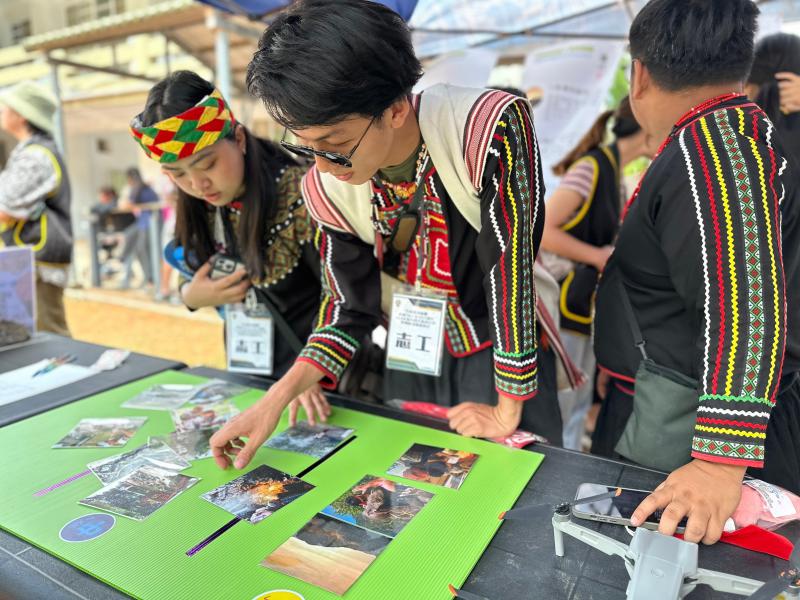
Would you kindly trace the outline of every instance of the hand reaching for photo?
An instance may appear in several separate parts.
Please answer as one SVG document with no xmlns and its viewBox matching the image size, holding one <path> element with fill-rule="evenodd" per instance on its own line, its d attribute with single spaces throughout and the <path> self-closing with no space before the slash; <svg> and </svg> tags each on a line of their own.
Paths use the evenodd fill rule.
<svg viewBox="0 0 800 600">
<path fill-rule="evenodd" d="M 221 469 L 226 469 L 232 465 L 237 469 L 245 468 L 260 447 L 274 430 L 280 419 L 282 408 L 279 404 L 271 401 L 268 392 L 261 400 L 230 421 L 210 438 L 209 445 L 216 463 Z"/>
<path fill-rule="evenodd" d="M 298 361 L 280 380 L 273 385 L 259 401 L 232 420 L 210 438 L 210 448 L 216 464 L 224 470 L 233 464 L 238 470 L 246 467 L 261 446 L 275 429 L 285 408 L 292 398 L 301 403 L 297 391 L 302 390 L 315 390 L 321 395 L 318 384 L 322 375 L 318 368 Z M 330 408 L 322 396 L 322 411 L 330 415 Z"/>
<path fill-rule="evenodd" d="M 297 417 L 300 407 L 304 408 L 309 424 L 313 426 L 317 423 L 317 419 L 322 422 L 326 422 L 331 413 L 331 408 L 319 384 L 315 384 L 305 392 L 296 397 L 289 405 L 289 425 L 294 426 L 297 421 Z"/>
</svg>

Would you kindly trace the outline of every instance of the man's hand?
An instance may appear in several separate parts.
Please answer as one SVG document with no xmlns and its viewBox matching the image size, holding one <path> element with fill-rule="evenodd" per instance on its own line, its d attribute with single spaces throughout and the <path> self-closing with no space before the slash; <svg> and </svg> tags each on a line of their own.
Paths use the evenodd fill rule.
<svg viewBox="0 0 800 600">
<path fill-rule="evenodd" d="M 0 225 L 9 226 L 13 225 L 17 221 L 14 217 L 7 213 L 0 211 Z"/>
<path fill-rule="evenodd" d="M 262 399 L 230 421 L 210 438 L 209 444 L 216 463 L 221 469 L 226 469 L 232 464 L 237 469 L 243 469 L 274 430 L 279 421 L 283 409 L 283 405 L 271 399 L 269 390 Z"/>
<path fill-rule="evenodd" d="M 291 400 L 317 386 L 323 374 L 315 367 L 303 362 L 296 362 L 282 378 L 272 386 L 258 402 L 229 422 L 210 438 L 211 451 L 217 465 L 224 470 L 232 464 L 237 470 L 246 467 L 260 447 L 273 432 L 279 421 L 282 413 Z M 329 416 L 331 408 L 325 403 Z"/>
<path fill-rule="evenodd" d="M 304 410 L 309 423 L 312 426 L 316 424 L 317 419 L 322 422 L 326 422 L 331 413 L 331 408 L 319 384 L 315 384 L 305 392 L 296 397 L 289 405 L 289 425 L 292 426 L 296 425 L 298 412 L 301 405 Z"/>
<path fill-rule="evenodd" d="M 518 428 L 522 413 L 522 402 L 500 394 L 497 405 L 493 406 L 468 402 L 460 404 L 448 411 L 449 426 L 461 435 L 486 438 L 503 437 L 510 435 Z"/>
<path fill-rule="evenodd" d="M 241 269 L 229 275 L 215 280 L 210 278 L 211 264 L 207 262 L 198 269 L 190 282 L 182 286 L 181 293 L 185 304 L 189 307 L 195 309 L 207 306 L 220 306 L 226 304 L 242 302 L 251 283 L 245 271 Z"/>
<path fill-rule="evenodd" d="M 639 505 L 631 518 L 633 526 L 640 526 L 655 510 L 664 509 L 660 521 L 659 530 L 662 534 L 673 535 L 679 523 L 684 517 L 688 517 L 685 533 L 685 541 L 712 544 L 718 541 L 723 531 L 725 522 L 734 512 L 740 502 L 742 481 L 747 467 L 715 463 L 695 459 L 688 464 L 672 472 L 662 484 Z"/>
</svg>

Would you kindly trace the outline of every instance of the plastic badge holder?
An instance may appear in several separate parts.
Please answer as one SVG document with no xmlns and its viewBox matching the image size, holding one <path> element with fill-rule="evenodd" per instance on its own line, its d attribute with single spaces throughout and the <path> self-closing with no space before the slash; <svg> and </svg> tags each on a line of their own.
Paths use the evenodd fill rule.
<svg viewBox="0 0 800 600">
<path fill-rule="evenodd" d="M 726 523 L 725 531 L 732 531 L 753 525 L 772 531 L 789 522 L 800 519 L 800 497 L 778 486 L 755 479 L 745 481 L 742 486 L 742 496 L 739 504 L 733 515 Z"/>
</svg>

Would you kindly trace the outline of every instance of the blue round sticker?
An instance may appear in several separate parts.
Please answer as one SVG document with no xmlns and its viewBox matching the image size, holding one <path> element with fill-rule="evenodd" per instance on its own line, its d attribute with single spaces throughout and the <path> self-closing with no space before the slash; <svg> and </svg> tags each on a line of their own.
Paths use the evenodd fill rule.
<svg viewBox="0 0 800 600">
<path fill-rule="evenodd" d="M 82 542 L 97 538 L 111 529 L 115 524 L 116 520 L 114 516 L 102 513 L 94 513 L 76 518 L 66 524 L 61 530 L 59 534 L 60 538 L 67 542 Z"/>
</svg>

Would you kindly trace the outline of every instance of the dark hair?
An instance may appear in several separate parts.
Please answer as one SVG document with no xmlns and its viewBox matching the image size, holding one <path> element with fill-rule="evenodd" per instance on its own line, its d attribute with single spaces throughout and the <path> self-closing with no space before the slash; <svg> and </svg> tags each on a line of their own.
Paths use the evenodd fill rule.
<svg viewBox="0 0 800 600">
<path fill-rule="evenodd" d="M 52 139 L 53 137 L 51 133 L 26 120 L 26 124 L 29 131 L 30 135 L 42 136 L 47 138 Z"/>
<path fill-rule="evenodd" d="M 642 129 L 634 115 L 631 107 L 629 97 L 625 96 L 620 102 L 616 110 L 608 110 L 600 115 L 590 129 L 572 150 L 558 163 L 552 168 L 554 175 L 563 176 L 573 164 L 588 152 L 601 145 L 605 138 L 606 130 L 609 121 L 614 117 L 614 123 L 612 127 L 612 133 L 616 139 L 622 139 L 638 133 Z"/>
<path fill-rule="evenodd" d="M 786 117 L 780 110 L 780 93 L 778 82 L 775 78 L 775 74 L 779 72 L 790 72 L 800 74 L 800 37 L 785 33 L 778 33 L 764 38 L 756 45 L 755 58 L 747 83 L 757 84 L 759 88 L 756 101 L 779 128 Z"/>
<path fill-rule="evenodd" d="M 636 16 L 631 26 L 629 35 L 631 56 L 644 64 L 657 84 L 666 90 L 673 91 L 705 85 L 744 81 L 752 64 L 756 20 L 759 10 L 752 0 L 650 0 Z"/>
<path fill-rule="evenodd" d="M 379 3 L 368 0 L 308 0 L 297 3 L 276 18 L 264 32 L 247 70 L 246 82 L 250 93 L 262 100 L 270 113 L 278 122 L 291 129 L 336 123 L 349 115 L 379 117 L 393 102 L 409 94 L 421 75 L 421 65 L 414 53 L 409 28 L 398 14 Z"/>
<path fill-rule="evenodd" d="M 275 180 L 281 168 L 298 164 L 284 152 L 277 144 L 256 138 L 242 125 L 238 124 L 243 129 L 246 139 L 246 153 L 244 157 L 244 178 L 246 186 L 238 229 L 239 252 L 251 278 L 260 279 L 265 274 L 266 250 L 264 242 L 270 219 L 275 215 L 277 189 Z M 214 90 L 214 86 L 193 72 L 187 71 L 176 71 L 153 87 L 149 92 L 142 118 L 144 124 L 149 125 L 186 111 Z M 183 248 L 190 266 L 196 270 L 215 253 L 215 244 L 209 218 L 209 209 L 204 202 L 187 194 L 178 187 L 177 193 L 175 237 Z M 235 134 L 233 129 L 225 141 L 233 143 Z"/>
<path fill-rule="evenodd" d="M 138 168 L 134 167 L 131 167 L 126 170 L 126 177 L 132 180 L 137 185 L 143 184 L 143 180 L 140 172 Z"/>
</svg>

